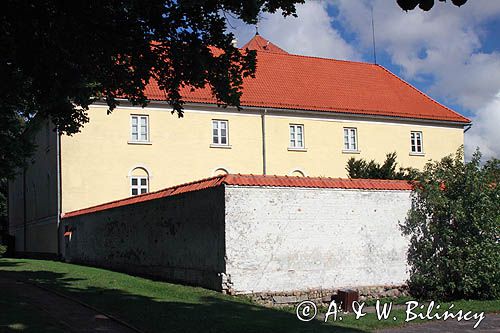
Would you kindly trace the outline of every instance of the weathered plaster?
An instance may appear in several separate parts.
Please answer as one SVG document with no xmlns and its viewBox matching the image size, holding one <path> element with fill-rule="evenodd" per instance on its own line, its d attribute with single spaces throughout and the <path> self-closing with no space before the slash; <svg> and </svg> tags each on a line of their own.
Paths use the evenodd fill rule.
<svg viewBox="0 0 500 333">
<path fill-rule="evenodd" d="M 226 273 L 230 277 L 235 293 L 245 293 L 269 291 L 301 290 L 319 288 L 336 288 L 350 286 L 393 285 L 403 284 L 407 277 L 406 252 L 408 243 L 399 230 L 398 223 L 403 221 L 410 206 L 410 191 L 380 191 L 304 188 L 268 188 L 226 187 Z"/>
</svg>

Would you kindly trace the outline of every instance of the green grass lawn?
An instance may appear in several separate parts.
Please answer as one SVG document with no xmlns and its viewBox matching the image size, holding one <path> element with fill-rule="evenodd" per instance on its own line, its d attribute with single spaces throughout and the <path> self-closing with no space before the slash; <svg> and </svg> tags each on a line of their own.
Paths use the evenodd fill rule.
<svg viewBox="0 0 500 333">
<path fill-rule="evenodd" d="M 0 259 L 0 275 L 14 279 L 31 281 L 73 297 L 115 316 L 147 332 L 195 332 L 199 331 L 212 332 L 364 332 L 379 328 L 402 325 L 405 311 L 394 312 L 398 320 L 379 321 L 371 314 L 356 321 L 352 315 L 343 316 L 343 321 L 323 323 L 318 320 L 303 323 L 297 319 L 293 308 L 279 310 L 267 308 L 254 304 L 244 297 L 228 296 L 201 288 L 190 287 L 145 279 L 102 269 L 50 261 L 22 259 Z M 472 310 L 493 312 L 500 311 L 500 301 L 464 301 L 459 304 L 455 301 L 455 308 L 459 307 Z M 26 311 L 19 311 L 21 307 L 29 307 L 29 305 L 19 305 L 3 313 L 1 319 L 7 316 L 25 316 Z M 43 316 L 37 316 L 36 311 L 28 311 L 34 318 L 28 318 L 40 327 L 44 327 Z M 6 297 L 2 290 L 2 300 L 9 300 L 13 296 Z M 55 327 L 48 327 L 46 331 L 57 331 Z"/>
</svg>

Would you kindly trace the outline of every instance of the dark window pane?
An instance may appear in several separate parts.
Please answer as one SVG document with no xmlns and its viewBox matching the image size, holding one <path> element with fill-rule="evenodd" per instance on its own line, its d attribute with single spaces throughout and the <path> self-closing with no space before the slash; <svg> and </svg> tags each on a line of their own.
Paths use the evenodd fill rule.
<svg viewBox="0 0 500 333">
<path fill-rule="evenodd" d="M 138 194 L 138 190 L 134 188 L 133 190 L 132 188 L 132 195 L 137 195 Z"/>
<path fill-rule="evenodd" d="M 137 185 L 138 183 L 137 178 L 132 178 L 132 185 Z"/>
<path fill-rule="evenodd" d="M 147 180 L 144 178 L 142 178 L 141 181 L 141 185 L 146 185 L 147 184 Z"/>
</svg>

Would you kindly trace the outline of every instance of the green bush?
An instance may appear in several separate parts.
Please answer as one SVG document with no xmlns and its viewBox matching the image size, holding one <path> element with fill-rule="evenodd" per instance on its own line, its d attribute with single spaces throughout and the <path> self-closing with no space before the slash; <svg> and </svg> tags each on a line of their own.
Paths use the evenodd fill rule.
<svg viewBox="0 0 500 333">
<path fill-rule="evenodd" d="M 461 149 L 455 157 L 449 156 L 438 162 L 428 163 L 419 177 L 412 195 L 412 207 L 405 222 L 401 225 L 403 234 L 410 237 L 410 245 L 408 253 L 408 261 L 411 266 L 408 284 L 412 295 L 420 298 L 449 300 L 458 299 L 500 299 L 500 160 L 494 159 L 481 166 L 481 154 L 477 151 L 470 162 L 464 163 Z"/>
<path fill-rule="evenodd" d="M 397 152 L 387 153 L 385 161 L 381 164 L 374 161 L 376 160 L 367 161 L 363 159 L 356 159 L 352 157 L 347 161 L 346 170 L 350 178 L 381 179 L 389 179 L 412 180 L 416 178 L 418 173 L 416 169 L 398 167 L 396 160 L 397 156 Z"/>
<path fill-rule="evenodd" d="M 7 246 L 3 245 L 0 244 L 0 258 L 4 256 L 3 255 L 7 252 Z"/>
</svg>

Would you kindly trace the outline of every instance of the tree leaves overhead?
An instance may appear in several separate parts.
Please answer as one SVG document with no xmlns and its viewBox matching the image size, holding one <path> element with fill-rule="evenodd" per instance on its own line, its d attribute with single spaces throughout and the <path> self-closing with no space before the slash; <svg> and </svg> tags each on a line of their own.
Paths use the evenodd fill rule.
<svg viewBox="0 0 500 333">
<path fill-rule="evenodd" d="M 12 160 L 12 156 L 25 145 L 13 146 L 21 137 L 25 122 L 37 115 L 50 118 L 61 133 L 76 134 L 88 120 L 87 111 L 90 104 L 99 99 L 107 103 L 110 112 L 117 106 L 121 98 L 127 99 L 135 105 L 145 106 L 148 102 L 143 90 L 151 79 L 157 80 L 174 112 L 181 116 L 183 102 L 179 91 L 183 86 L 202 87 L 209 84 L 214 95 L 221 104 L 239 106 L 243 77 L 254 75 L 256 63 L 254 51 L 242 52 L 232 45 L 233 35 L 226 32 L 226 15 L 237 17 L 248 23 L 255 23 L 260 12 L 265 11 L 272 13 L 281 10 L 285 16 L 295 14 L 295 4 L 304 0 L 256 0 L 241 1 L 231 0 L 153 0 L 149 1 L 127 0 L 72 1 L 38 0 L 25 1 L 7 0 L 2 2 L 0 14 L 0 109 L 2 121 L 0 125 L 0 170 L 11 173 L 13 164 L 19 166 L 27 151 Z"/>
<path fill-rule="evenodd" d="M 24 108 L 21 104 L 15 109 L 28 119 L 36 114 L 49 115 L 61 131 L 70 134 L 78 131 L 81 124 L 87 121 L 86 111 L 89 105 L 98 98 L 104 99 L 112 111 L 116 106 L 118 97 L 126 98 L 135 104 L 145 105 L 147 101 L 143 89 L 151 78 L 157 79 L 174 111 L 182 116 L 182 101 L 178 90 L 185 85 L 200 87 L 209 84 L 213 89 L 214 94 L 221 103 L 238 106 L 241 92 L 242 77 L 252 75 L 255 69 L 255 56 L 253 52 L 243 53 L 231 45 L 233 34 L 225 33 L 226 23 L 224 12 L 230 12 L 248 23 L 255 23 L 260 10 L 272 12 L 282 9 L 285 15 L 295 14 L 295 1 L 272 0 L 266 1 L 133 1 L 56 1 L 52 0 L 24 1 L 9 0 L 2 3 L 0 43 L 1 47 L 0 62 L 2 78 L 1 104 L 9 103 L 5 95 L 29 95 L 24 97 L 33 102 L 34 108 Z M 16 80 L 21 83 L 11 87 L 11 80 Z"/>
<path fill-rule="evenodd" d="M 151 79 L 157 80 L 174 112 L 181 116 L 183 102 L 179 91 L 183 86 L 202 87 L 208 84 L 219 103 L 239 107 L 243 78 L 255 74 L 256 59 L 254 51 L 242 52 L 232 45 L 233 35 L 226 32 L 226 15 L 237 17 L 248 23 L 256 23 L 261 11 L 273 13 L 281 10 L 284 16 L 295 15 L 295 6 L 305 0 L 154 0 L 146 1 L 132 0 L 110 1 L 4 0 L 0 13 L 0 109 L 1 117 L 0 128 L 0 171 L 5 175 L 12 173 L 12 167 L 20 164 L 29 153 L 24 142 L 18 145 L 26 125 L 34 116 L 49 117 L 61 133 L 76 134 L 88 120 L 87 111 L 90 104 L 99 99 L 107 103 L 110 113 L 118 104 L 120 99 L 127 99 L 135 105 L 145 106 L 148 102 L 143 90 Z M 407 10 L 434 2 L 398 0 L 398 4 Z M 453 0 L 454 5 L 462 5 L 466 0 Z"/>
<path fill-rule="evenodd" d="M 406 11 L 415 9 L 417 6 L 424 11 L 428 11 L 433 8 L 435 1 L 433 0 L 397 0 L 398 5 L 404 10 Z M 468 1 L 466 0 L 451 0 L 451 1 L 454 5 L 459 7 L 463 5 Z M 446 2 L 446 0 L 438 0 L 441 2 Z"/>
</svg>

